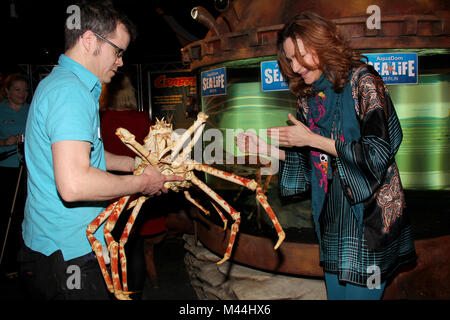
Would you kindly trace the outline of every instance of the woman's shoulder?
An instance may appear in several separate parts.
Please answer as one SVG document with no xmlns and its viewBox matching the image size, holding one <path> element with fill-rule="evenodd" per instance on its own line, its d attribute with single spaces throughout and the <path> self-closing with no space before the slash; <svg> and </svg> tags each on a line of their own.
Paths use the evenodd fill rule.
<svg viewBox="0 0 450 320">
<path fill-rule="evenodd" d="M 387 89 L 382 78 L 372 65 L 366 64 L 362 65 L 354 68 L 352 72 L 351 83 L 353 98 L 357 99 L 358 95 L 361 91 L 365 92 L 368 90 L 375 90 L 381 92 L 387 92 Z"/>
<path fill-rule="evenodd" d="M 379 79 L 381 79 L 381 77 L 372 65 L 366 64 L 362 64 L 362 65 L 355 67 L 354 68 L 352 72 L 352 85 L 357 83 L 363 79 L 367 77 L 374 79 L 374 78 Z"/>
</svg>

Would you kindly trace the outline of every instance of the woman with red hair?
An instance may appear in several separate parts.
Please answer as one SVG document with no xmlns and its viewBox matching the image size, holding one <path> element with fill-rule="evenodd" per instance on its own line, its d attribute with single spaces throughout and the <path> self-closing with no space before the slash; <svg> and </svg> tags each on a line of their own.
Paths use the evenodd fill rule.
<svg viewBox="0 0 450 320">
<path fill-rule="evenodd" d="M 402 139 L 402 130 L 388 91 L 379 74 L 369 65 L 363 61 L 363 56 L 351 48 L 339 32 L 335 24 L 314 13 L 306 12 L 294 17 L 278 34 L 278 60 L 284 77 L 289 84 L 291 91 L 299 98 L 296 117 L 289 115 L 292 126 L 269 128 L 268 136 L 275 143 L 271 146 L 252 133 L 247 132 L 238 136 L 237 143 L 241 151 L 268 150 L 267 154 L 278 155 L 280 162 L 279 180 L 281 195 L 289 196 L 310 190 L 312 212 L 320 249 L 320 261 L 324 270 L 328 299 L 381 299 L 387 281 L 392 277 L 400 265 L 413 261 L 416 257 L 410 224 L 407 217 L 405 199 L 397 166 L 394 158 Z M 278 148 L 277 144 L 291 148 Z"/>
</svg>

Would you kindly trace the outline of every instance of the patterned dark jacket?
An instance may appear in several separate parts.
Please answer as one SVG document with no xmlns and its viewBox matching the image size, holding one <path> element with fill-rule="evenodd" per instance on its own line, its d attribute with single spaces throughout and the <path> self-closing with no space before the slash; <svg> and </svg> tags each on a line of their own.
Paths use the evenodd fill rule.
<svg viewBox="0 0 450 320">
<path fill-rule="evenodd" d="M 378 73 L 370 65 L 364 65 L 353 70 L 351 80 L 352 94 L 354 101 L 355 111 L 360 127 L 361 138 L 356 141 L 345 141 L 336 140 L 337 157 L 331 161 L 333 167 L 338 171 L 334 177 L 338 177 L 346 198 L 351 205 L 362 203 L 364 207 L 363 221 L 365 230 L 364 235 L 370 250 L 377 250 L 398 237 L 403 226 L 408 223 L 403 215 L 406 207 L 404 194 L 398 169 L 394 159 L 403 137 L 399 120 L 386 87 Z M 309 189 L 311 170 L 309 158 L 309 148 L 299 148 L 294 151 L 287 151 L 285 161 L 280 162 L 280 190 L 282 196 L 289 196 L 304 192 Z M 305 124 L 305 115 L 308 107 L 305 99 L 300 99 L 297 118 Z"/>
</svg>

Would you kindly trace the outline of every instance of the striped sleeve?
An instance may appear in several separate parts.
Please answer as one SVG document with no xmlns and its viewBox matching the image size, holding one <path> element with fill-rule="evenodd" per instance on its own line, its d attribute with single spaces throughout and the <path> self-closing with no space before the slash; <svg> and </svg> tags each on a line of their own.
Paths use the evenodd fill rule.
<svg viewBox="0 0 450 320">
<path fill-rule="evenodd" d="M 358 106 L 360 113 L 360 129 L 361 137 L 355 141 L 336 141 L 336 148 L 338 156 L 336 160 L 342 187 L 349 201 L 353 204 L 362 202 L 372 196 L 383 182 L 387 170 L 393 161 L 402 139 L 402 132 L 400 124 L 388 92 L 380 77 L 376 74 L 368 73 L 361 77 L 358 83 Z"/>
<path fill-rule="evenodd" d="M 290 196 L 298 194 L 307 191 L 309 187 L 310 183 L 311 169 L 309 164 L 308 153 L 304 152 L 290 151 L 286 151 L 285 154 L 286 154 L 285 161 L 280 161 L 280 171 L 279 175 L 280 191 L 282 196 Z"/>
</svg>

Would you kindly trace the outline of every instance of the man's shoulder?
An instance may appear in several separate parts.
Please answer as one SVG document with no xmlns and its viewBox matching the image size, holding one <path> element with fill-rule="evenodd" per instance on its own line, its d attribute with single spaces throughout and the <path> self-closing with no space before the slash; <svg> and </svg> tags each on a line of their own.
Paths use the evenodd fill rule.
<svg viewBox="0 0 450 320">
<path fill-rule="evenodd" d="M 59 96 L 62 94 L 67 96 L 80 98 L 84 96 L 88 97 L 90 93 L 87 87 L 82 83 L 78 77 L 67 69 L 56 66 L 48 76 L 46 77 L 39 83 L 37 91 L 47 96 Z"/>
</svg>

